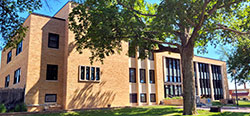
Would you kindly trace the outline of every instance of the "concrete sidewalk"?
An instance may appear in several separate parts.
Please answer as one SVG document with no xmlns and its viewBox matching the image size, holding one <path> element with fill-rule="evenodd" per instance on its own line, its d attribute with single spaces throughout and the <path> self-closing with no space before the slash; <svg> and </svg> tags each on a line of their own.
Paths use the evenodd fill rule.
<svg viewBox="0 0 250 116">
<path fill-rule="evenodd" d="M 237 107 L 239 108 L 235 107 L 223 106 L 221 109 L 222 112 L 239 112 L 250 113 L 250 108 L 248 107 Z M 210 107 L 197 107 L 197 109 L 206 110 L 210 110 Z"/>
</svg>

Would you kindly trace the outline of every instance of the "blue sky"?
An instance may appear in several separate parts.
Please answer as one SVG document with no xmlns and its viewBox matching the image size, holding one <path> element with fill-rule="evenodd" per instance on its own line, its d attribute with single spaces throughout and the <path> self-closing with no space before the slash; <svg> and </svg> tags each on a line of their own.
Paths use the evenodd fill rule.
<svg viewBox="0 0 250 116">
<path fill-rule="evenodd" d="M 47 6 L 43 3 L 44 7 L 39 10 L 33 12 L 37 13 L 42 14 L 50 16 L 52 16 L 69 1 L 67 0 L 48 0 L 48 2 L 50 6 L 50 8 L 46 7 Z M 209 46 L 207 47 L 208 53 L 204 54 L 199 54 L 196 52 L 197 50 L 195 49 L 195 55 L 209 58 L 221 60 L 223 60 L 219 58 L 222 56 L 222 55 L 218 53 L 219 47 L 215 48 L 211 46 Z M 159 0 L 145 0 L 151 3 L 158 3 L 161 1 Z M 28 16 L 28 13 L 22 13 L 21 16 L 25 18 Z M 229 84 L 230 88 L 234 88 L 234 86 L 230 86 L 235 84 L 231 83 L 230 81 Z M 2 42 L 2 38 L 0 42 L 0 43 Z M 0 53 L 0 57 L 1 59 L 1 55 Z M 250 87 L 249 84 L 248 87 Z M 242 88 L 242 87 L 243 86 L 239 87 Z M 1 38 L 1 34 L 0 36 Z M 231 80 L 230 78 L 229 80 Z M 228 76 L 229 78 L 229 75 Z"/>
</svg>

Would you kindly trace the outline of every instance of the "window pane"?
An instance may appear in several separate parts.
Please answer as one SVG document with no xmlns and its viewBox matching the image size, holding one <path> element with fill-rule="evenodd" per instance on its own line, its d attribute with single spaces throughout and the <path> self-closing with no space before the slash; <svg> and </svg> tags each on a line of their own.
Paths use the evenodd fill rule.
<svg viewBox="0 0 250 116">
<path fill-rule="evenodd" d="M 9 87 L 10 76 L 8 75 L 5 79 L 5 87 Z"/>
<path fill-rule="evenodd" d="M 136 83 L 136 69 L 134 68 L 130 68 L 129 71 L 129 77 L 130 75 L 129 81 L 132 83 Z"/>
<path fill-rule="evenodd" d="M 86 80 L 90 80 L 90 67 L 86 67 Z"/>
<path fill-rule="evenodd" d="M 155 83 L 155 75 L 154 70 L 151 70 L 149 71 L 150 75 L 149 73 L 150 77 L 150 83 Z"/>
<path fill-rule="evenodd" d="M 131 94 L 130 95 L 130 103 L 137 103 L 137 94 L 135 93 Z"/>
<path fill-rule="evenodd" d="M 141 95 L 140 93 L 141 102 L 147 102 L 147 100 L 146 93 L 142 93 Z"/>
<path fill-rule="evenodd" d="M 91 80 L 95 80 L 95 67 L 91 67 Z"/>
<path fill-rule="evenodd" d="M 47 75 L 46 79 L 49 80 L 57 80 L 58 74 L 58 65 L 52 65 L 48 64 L 47 67 Z"/>
<path fill-rule="evenodd" d="M 9 51 L 8 55 L 7 56 L 7 62 L 8 64 L 11 60 L 12 55 L 12 51 Z"/>
<path fill-rule="evenodd" d="M 100 68 L 96 68 L 96 80 L 100 80 Z"/>
<path fill-rule="evenodd" d="M 152 102 L 156 102 L 156 98 L 155 94 L 150 94 L 150 101 Z"/>
<path fill-rule="evenodd" d="M 14 80 L 13 84 L 19 83 L 20 81 L 20 77 L 21 71 L 20 73 L 20 68 L 18 69 L 14 72 Z"/>
<path fill-rule="evenodd" d="M 18 55 L 21 51 L 22 53 L 22 42 L 24 41 L 21 41 L 17 46 L 16 51 L 16 55 Z"/>
<path fill-rule="evenodd" d="M 56 34 L 49 33 L 48 46 L 50 48 L 57 48 L 58 50 L 59 46 L 59 36 L 60 35 Z"/>
<path fill-rule="evenodd" d="M 57 100 L 57 95 L 55 94 L 45 94 L 45 102 L 56 102 Z"/>
<path fill-rule="evenodd" d="M 145 69 L 140 69 L 140 82 L 142 83 L 146 83 L 145 73 Z"/>
<path fill-rule="evenodd" d="M 85 66 L 81 66 L 81 78 L 79 79 L 84 80 L 85 78 Z"/>
</svg>

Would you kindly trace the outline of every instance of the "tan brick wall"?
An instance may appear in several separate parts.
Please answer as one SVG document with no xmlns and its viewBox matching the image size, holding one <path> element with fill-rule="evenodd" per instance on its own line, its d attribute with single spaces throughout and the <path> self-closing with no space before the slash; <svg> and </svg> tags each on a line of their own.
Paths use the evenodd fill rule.
<svg viewBox="0 0 250 116">
<path fill-rule="evenodd" d="M 57 94 L 57 103 L 61 105 L 62 105 L 62 101 L 63 71 L 63 64 L 65 41 L 65 21 L 60 20 L 52 18 L 36 15 L 32 14 L 31 16 L 30 33 L 30 40 L 29 47 L 30 49 L 28 59 L 29 59 L 28 64 L 28 70 L 27 83 L 25 97 L 25 102 L 27 105 L 36 104 L 44 104 L 45 98 L 45 94 Z M 52 81 L 46 80 L 46 74 L 47 64 L 53 64 L 58 65 L 58 80 L 56 81 Z M 48 48 L 48 33 L 54 33 L 59 34 L 59 49 Z"/>
<path fill-rule="evenodd" d="M 2 51 L 1 57 L 1 61 L 0 78 L 0 88 L 4 87 L 5 85 L 5 77 L 8 75 L 10 75 L 10 79 L 9 88 L 24 88 L 25 86 L 27 74 L 28 55 L 29 47 L 28 48 L 29 41 L 30 36 L 29 38 L 30 29 L 28 29 L 28 31 L 26 33 L 26 37 L 23 39 L 22 52 L 20 53 L 16 56 L 16 49 L 12 49 L 12 56 L 11 60 L 7 65 L 7 55 L 10 50 L 11 49 L 8 49 L 4 51 Z M 13 85 L 14 79 L 14 72 L 19 68 L 21 68 L 21 73 L 20 82 L 16 84 Z M 25 22 L 24 21 L 24 26 L 29 26 L 30 24 L 30 18 L 29 16 Z"/>
</svg>

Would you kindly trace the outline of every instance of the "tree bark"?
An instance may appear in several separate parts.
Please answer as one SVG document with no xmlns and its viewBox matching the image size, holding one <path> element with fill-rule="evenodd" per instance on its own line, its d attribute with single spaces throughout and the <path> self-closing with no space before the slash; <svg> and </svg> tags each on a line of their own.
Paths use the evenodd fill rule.
<svg viewBox="0 0 250 116">
<path fill-rule="evenodd" d="M 196 113 L 196 106 L 195 89 L 195 84 L 193 63 L 194 49 L 194 45 L 191 41 L 190 43 L 186 45 L 181 47 L 180 51 L 181 59 L 181 63 L 183 79 L 183 100 L 184 108 L 183 115 L 192 115 Z"/>
</svg>

